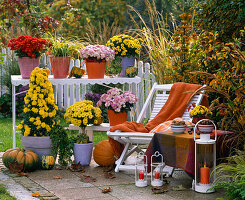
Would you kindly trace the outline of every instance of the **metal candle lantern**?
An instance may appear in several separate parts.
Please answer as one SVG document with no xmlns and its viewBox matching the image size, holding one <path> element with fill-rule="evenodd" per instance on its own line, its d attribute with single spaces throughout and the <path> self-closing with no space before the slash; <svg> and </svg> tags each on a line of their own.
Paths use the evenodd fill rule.
<svg viewBox="0 0 245 200">
<path fill-rule="evenodd" d="M 163 174 L 162 172 L 164 164 L 163 163 L 163 157 L 157 150 L 151 157 L 151 185 L 155 187 L 157 186 L 159 187 L 163 185 Z M 155 162 L 156 159 L 159 162 Z"/>
<path fill-rule="evenodd" d="M 217 135 L 216 126 L 211 120 L 207 119 L 203 119 L 198 122 L 195 126 L 194 130 L 195 152 L 195 173 L 194 188 L 196 192 L 205 193 L 209 193 L 214 192 L 214 189 L 209 190 L 213 185 L 213 181 L 210 177 L 210 173 L 213 171 L 216 166 L 216 145 Z M 211 133 L 200 133 L 200 139 L 196 139 L 196 132 L 198 125 L 198 124 L 203 121 L 211 121 L 215 129 L 215 135 L 214 139 L 211 139 Z M 215 173 L 214 176 L 215 178 Z"/>
<path fill-rule="evenodd" d="M 146 187 L 147 185 L 147 156 L 145 155 L 141 152 L 139 154 L 138 153 L 136 157 L 135 168 L 135 185 L 138 187 Z"/>
</svg>

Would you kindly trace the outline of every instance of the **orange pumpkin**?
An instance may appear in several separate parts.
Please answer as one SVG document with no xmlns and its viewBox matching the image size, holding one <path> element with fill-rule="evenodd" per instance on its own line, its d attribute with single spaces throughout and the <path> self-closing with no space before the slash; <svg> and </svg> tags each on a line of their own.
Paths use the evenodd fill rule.
<svg viewBox="0 0 245 200">
<path fill-rule="evenodd" d="M 10 149 L 6 151 L 3 155 L 2 160 L 4 165 L 8 168 L 10 168 L 10 165 L 16 162 L 19 164 L 23 164 L 24 166 L 23 170 L 26 171 L 33 171 L 38 168 L 39 164 L 39 159 L 37 154 L 30 150 L 26 150 L 18 148 L 14 149 Z"/>
<path fill-rule="evenodd" d="M 110 166 L 114 164 L 116 159 L 115 158 L 113 150 L 108 140 L 105 140 L 101 141 L 96 145 L 94 150 L 93 153 L 93 157 L 95 162 L 101 166 Z"/>
</svg>

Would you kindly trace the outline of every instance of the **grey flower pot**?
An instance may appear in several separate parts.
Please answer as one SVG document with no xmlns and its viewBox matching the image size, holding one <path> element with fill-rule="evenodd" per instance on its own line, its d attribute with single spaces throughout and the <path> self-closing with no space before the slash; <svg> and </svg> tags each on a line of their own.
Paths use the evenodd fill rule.
<svg viewBox="0 0 245 200">
<path fill-rule="evenodd" d="M 21 134 L 21 143 L 25 148 L 25 150 L 31 150 L 35 152 L 39 157 L 40 161 L 42 160 L 42 156 L 47 155 L 52 155 L 51 152 L 52 146 L 52 142 L 49 136 L 42 137 L 28 136 L 22 136 Z"/>
<path fill-rule="evenodd" d="M 74 143 L 74 150 L 73 148 L 74 152 L 75 162 L 76 164 L 80 162 L 81 165 L 89 165 L 91 160 L 92 155 L 93 145 L 94 143 L 92 142 L 88 142 L 90 143 L 84 144 Z"/>
</svg>

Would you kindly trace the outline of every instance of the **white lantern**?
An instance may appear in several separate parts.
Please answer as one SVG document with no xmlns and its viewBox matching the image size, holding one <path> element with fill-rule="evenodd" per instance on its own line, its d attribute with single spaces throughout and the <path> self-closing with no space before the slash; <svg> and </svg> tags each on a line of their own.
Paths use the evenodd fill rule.
<svg viewBox="0 0 245 200">
<path fill-rule="evenodd" d="M 164 164 L 163 163 L 163 157 L 157 150 L 151 157 L 151 185 L 155 187 L 159 187 L 163 185 L 163 172 L 162 174 Z"/>
<path fill-rule="evenodd" d="M 138 153 L 136 157 L 135 168 L 135 185 L 138 187 L 146 187 L 147 185 L 147 156 L 142 153 L 144 152 L 139 152 L 141 153 Z"/>
<path fill-rule="evenodd" d="M 203 119 L 198 122 L 195 126 L 194 130 L 195 152 L 195 173 L 194 188 L 196 192 L 205 193 L 209 193 L 214 192 L 214 189 L 210 190 L 210 189 L 213 185 L 213 181 L 215 177 L 215 173 L 213 177 L 214 178 L 210 178 L 210 173 L 215 169 L 216 165 L 216 144 L 217 136 L 216 125 L 211 120 L 207 119 Z M 214 139 L 211 139 L 211 134 L 208 130 L 204 128 L 202 133 L 201 131 L 200 135 L 200 139 L 196 139 L 196 132 L 198 125 L 198 124 L 203 121 L 208 121 L 212 122 L 213 126 L 215 129 L 215 135 Z M 211 131 L 213 130 L 212 128 Z"/>
</svg>

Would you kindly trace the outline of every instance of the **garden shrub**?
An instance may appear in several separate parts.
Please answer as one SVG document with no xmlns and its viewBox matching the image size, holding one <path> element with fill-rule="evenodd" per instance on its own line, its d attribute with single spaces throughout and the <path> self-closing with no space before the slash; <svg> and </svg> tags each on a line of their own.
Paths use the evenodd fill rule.
<svg viewBox="0 0 245 200">
<path fill-rule="evenodd" d="M 115 1 L 113 0 L 94 1 L 86 0 L 74 0 L 69 3 L 65 0 L 58 0 L 53 3 L 50 11 L 50 15 L 56 19 L 61 20 L 62 24 L 62 31 L 61 29 L 62 34 L 67 35 L 74 37 L 75 36 L 80 37 L 86 33 L 84 30 L 84 26 L 90 22 L 96 25 L 100 22 L 105 21 L 111 24 L 115 21 L 118 21 L 119 25 L 122 25 L 124 21 L 124 12 L 126 8 L 126 2 L 122 0 Z"/>
<path fill-rule="evenodd" d="M 245 4 L 244 0 L 235 0 L 231 1 L 223 0 L 208 0 L 203 4 L 201 4 L 199 11 L 198 19 L 200 28 L 201 29 L 208 31 L 218 31 L 219 33 L 218 38 L 220 41 L 227 42 L 233 41 L 234 38 L 239 38 L 240 36 L 240 30 L 244 30 L 245 18 Z M 243 41 L 244 43 L 244 39 L 243 37 Z"/>
</svg>

